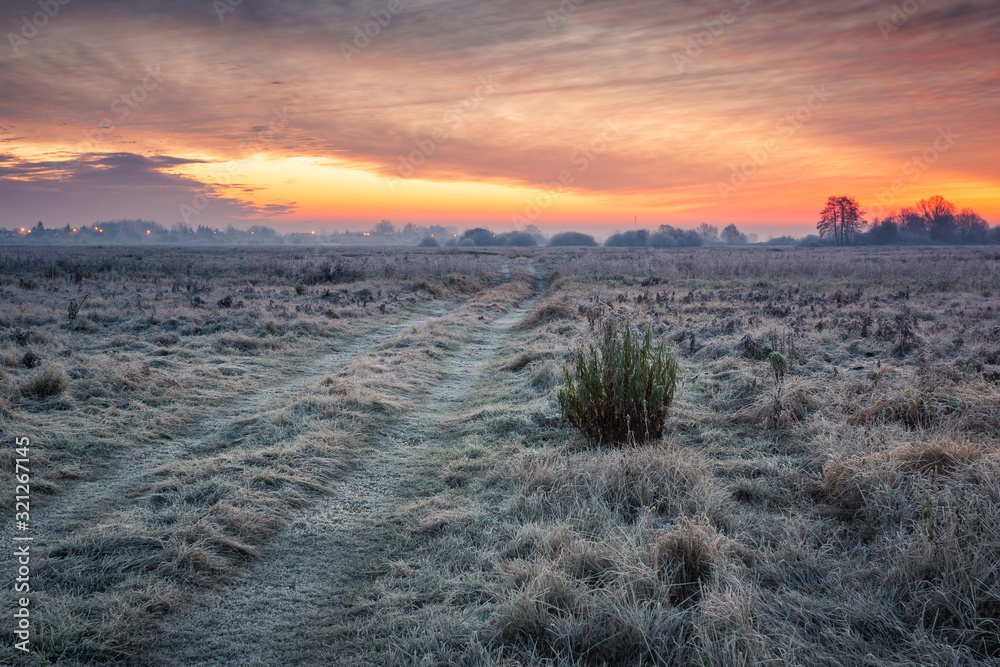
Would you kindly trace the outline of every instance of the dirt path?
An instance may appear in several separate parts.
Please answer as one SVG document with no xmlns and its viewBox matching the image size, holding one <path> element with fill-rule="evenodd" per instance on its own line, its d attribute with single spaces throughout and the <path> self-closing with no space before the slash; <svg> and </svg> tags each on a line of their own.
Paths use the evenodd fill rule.
<svg viewBox="0 0 1000 667">
<path fill-rule="evenodd" d="M 492 321 L 487 329 L 453 355 L 444 378 L 401 418 L 391 431 L 373 450 L 361 456 L 347 476 L 335 484 L 325 500 L 291 522 L 273 539 L 262 560 L 237 583 L 207 595 L 198 605 L 167 619 L 161 641 L 148 658 L 153 665 L 220 665 L 341 664 L 351 647 L 327 646 L 323 641 L 351 609 L 352 578 L 377 566 L 378 547 L 370 538 L 373 529 L 407 497 L 406 482 L 422 470 L 424 450 L 448 437 L 449 424 L 461 419 L 462 406 L 484 374 L 497 349 L 543 291 L 538 289 L 534 298 Z"/>
<path fill-rule="evenodd" d="M 228 406 L 178 439 L 160 442 L 119 454 L 118 459 L 108 473 L 74 486 L 69 494 L 56 496 L 51 501 L 40 506 L 34 515 L 41 546 L 46 536 L 55 537 L 69 533 L 82 526 L 93 525 L 122 506 L 122 501 L 146 489 L 154 471 L 167 461 L 192 457 L 206 450 L 219 433 L 259 413 L 261 409 L 289 398 L 302 388 L 337 370 L 393 336 L 451 312 L 459 304 L 454 304 L 427 315 L 414 316 L 404 321 L 346 341 L 342 348 L 323 356 L 311 363 L 306 373 L 297 374 L 290 380 L 254 393 L 232 406 Z"/>
</svg>

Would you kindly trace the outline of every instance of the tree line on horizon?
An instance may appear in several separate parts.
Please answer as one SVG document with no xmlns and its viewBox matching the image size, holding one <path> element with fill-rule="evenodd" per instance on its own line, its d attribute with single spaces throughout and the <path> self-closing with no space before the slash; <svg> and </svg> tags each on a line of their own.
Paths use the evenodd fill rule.
<svg viewBox="0 0 1000 667">
<path fill-rule="evenodd" d="M 837 245 L 876 245 L 937 243 L 946 244 L 1000 244 L 1000 226 L 991 227 L 977 212 L 970 208 L 959 209 L 939 194 L 919 201 L 913 207 L 904 207 L 881 218 L 866 219 L 865 212 L 855 198 L 848 196 L 830 196 L 820 214 L 817 226 L 819 238 Z"/>
<path fill-rule="evenodd" d="M 67 224 L 63 227 L 47 228 L 42 221 L 30 226 L 12 229 L 0 229 L 0 242 L 39 244 L 73 243 L 88 244 L 131 244 L 148 243 L 171 244 L 296 244 L 377 240 L 403 244 L 414 244 L 429 236 L 450 237 L 457 233 L 457 228 L 435 225 L 420 227 L 409 224 L 397 230 L 390 221 L 383 220 L 368 231 L 322 232 L 293 232 L 282 234 L 273 228 L 262 225 L 254 225 L 246 229 L 240 229 L 231 224 L 222 229 L 201 225 L 195 227 L 179 222 L 168 228 L 154 221 L 137 219 L 99 222 L 76 227 Z"/>
<path fill-rule="evenodd" d="M 0 239 L 11 240 L 17 243 L 45 244 L 68 243 L 93 244 L 180 243 L 209 243 L 232 244 L 255 242 L 266 243 L 282 236 L 276 230 L 262 225 L 255 225 L 245 230 L 239 229 L 232 225 L 223 230 L 202 225 L 193 228 L 180 222 L 169 229 L 157 222 L 139 219 L 100 222 L 74 227 L 68 224 L 62 227 L 47 228 L 41 220 L 32 226 L 13 229 L 0 229 Z"/>
<path fill-rule="evenodd" d="M 535 225 L 527 225 L 524 230 L 496 233 L 481 226 L 458 232 L 456 227 L 407 225 L 398 229 L 391 221 L 382 220 L 367 231 L 278 233 L 274 228 L 258 225 L 242 230 L 230 225 L 224 230 L 201 225 L 194 228 L 179 222 L 169 229 L 158 223 L 139 219 L 101 222 L 79 227 L 46 228 L 43 223 L 12 230 L 0 229 L 0 242 L 39 244 L 51 243 L 116 244 L 158 243 L 235 244 L 306 244 L 417 245 L 423 247 L 596 247 L 602 245 L 593 235 L 575 231 L 559 232 L 548 238 Z M 781 246 L 944 244 L 1000 244 L 1000 226 L 991 227 L 979 214 L 969 208 L 958 209 L 954 204 L 937 195 L 870 221 L 857 200 L 849 196 L 830 196 L 820 214 L 816 234 L 800 238 L 785 236 L 770 239 L 761 245 Z M 743 233 L 733 223 L 720 230 L 714 225 L 703 223 L 693 229 L 681 229 L 665 224 L 655 229 L 634 229 L 613 234 L 604 241 L 604 247 L 665 249 L 709 246 L 743 246 L 757 243 L 756 235 Z"/>
<path fill-rule="evenodd" d="M 733 223 L 720 232 L 716 226 L 703 223 L 698 228 L 686 230 L 667 225 L 661 225 L 654 231 L 638 229 L 615 233 L 603 242 L 604 247 L 670 248 L 699 247 L 705 245 L 745 245 L 755 241 L 756 237 L 751 237 L 741 232 Z M 443 245 L 447 247 L 528 247 L 542 245 L 550 247 L 596 247 L 601 245 L 594 236 L 580 232 L 572 231 L 558 233 L 547 239 L 534 225 L 529 225 L 525 230 L 501 233 L 495 233 L 488 229 L 479 227 L 467 230 L 441 244 L 432 239 L 424 239 L 420 245 L 431 246 Z"/>
</svg>

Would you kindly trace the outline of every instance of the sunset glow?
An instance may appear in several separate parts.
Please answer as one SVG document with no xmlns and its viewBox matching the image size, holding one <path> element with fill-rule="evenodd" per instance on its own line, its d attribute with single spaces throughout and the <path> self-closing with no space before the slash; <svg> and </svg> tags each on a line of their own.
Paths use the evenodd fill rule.
<svg viewBox="0 0 1000 667">
<path fill-rule="evenodd" d="M 810 232 L 827 195 L 850 194 L 874 215 L 938 194 L 1000 223 L 999 123 L 1000 17 L 992 0 L 913 2 L 913 13 L 872 1 L 785 3 L 745 0 L 708 3 L 523 0 L 502 3 L 366 2 L 121 3 L 109 1 L 66 4 L 31 33 L 37 2 L 5 3 L 0 19 L 6 39 L 0 50 L 0 226 L 15 228 L 41 220 L 52 227 L 126 218 L 216 226 L 266 224 L 284 232 L 367 228 L 382 218 L 403 224 L 483 224 L 502 231 L 534 224 L 548 231 L 571 228 L 600 233 L 639 224 L 688 226 L 735 222 L 760 235 Z"/>
</svg>

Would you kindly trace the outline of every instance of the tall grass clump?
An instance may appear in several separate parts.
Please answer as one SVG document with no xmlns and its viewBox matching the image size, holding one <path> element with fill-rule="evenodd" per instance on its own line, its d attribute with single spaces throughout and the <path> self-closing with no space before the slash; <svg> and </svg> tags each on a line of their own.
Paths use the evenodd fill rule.
<svg viewBox="0 0 1000 667">
<path fill-rule="evenodd" d="M 69 387 L 69 379 L 63 371 L 49 368 L 43 371 L 22 383 L 20 390 L 22 395 L 28 397 L 42 399 L 58 395 L 64 392 Z"/>
<path fill-rule="evenodd" d="M 571 374 L 567 367 L 563 367 L 564 387 L 559 391 L 558 401 L 563 414 L 572 424 L 581 430 L 591 443 L 600 445 L 633 442 L 643 443 L 659 439 L 662 435 L 668 410 L 673 401 L 678 369 L 676 358 L 666 350 L 664 341 L 654 344 L 652 332 L 648 325 L 641 339 L 627 322 L 619 326 L 611 319 L 601 323 L 598 346 L 591 344 L 587 353 L 577 352 L 575 373 Z"/>
</svg>

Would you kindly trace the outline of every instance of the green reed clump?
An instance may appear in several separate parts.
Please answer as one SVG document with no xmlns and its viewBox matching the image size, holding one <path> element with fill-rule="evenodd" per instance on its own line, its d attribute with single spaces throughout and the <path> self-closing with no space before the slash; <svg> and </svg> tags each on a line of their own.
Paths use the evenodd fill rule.
<svg viewBox="0 0 1000 667">
<path fill-rule="evenodd" d="M 597 346 L 590 344 L 588 352 L 577 352 L 575 371 L 572 375 L 567 367 L 563 367 L 564 387 L 559 391 L 558 401 L 564 416 L 584 433 L 590 442 L 598 445 L 634 442 L 643 443 L 659 439 L 662 435 L 668 410 L 673 401 L 678 369 L 676 358 L 667 351 L 663 341 L 654 344 L 652 332 L 648 325 L 641 338 L 627 322 L 620 326 L 609 320 L 602 322 Z"/>
</svg>

